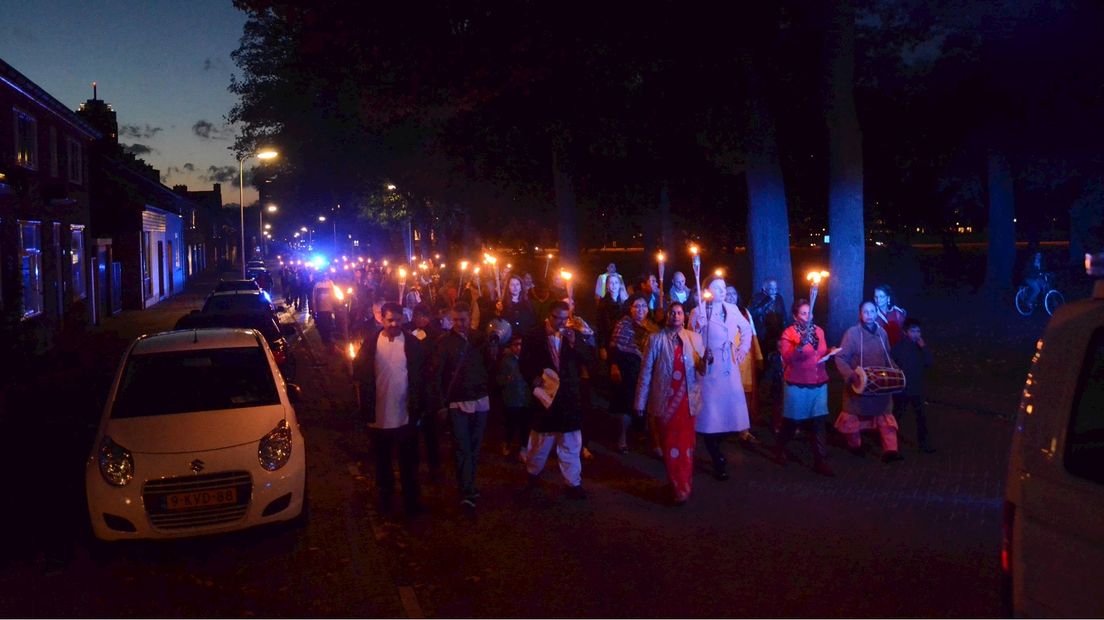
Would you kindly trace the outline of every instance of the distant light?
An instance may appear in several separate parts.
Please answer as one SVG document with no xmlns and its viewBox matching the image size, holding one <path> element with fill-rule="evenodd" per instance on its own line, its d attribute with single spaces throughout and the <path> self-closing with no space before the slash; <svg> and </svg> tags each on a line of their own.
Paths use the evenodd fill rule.
<svg viewBox="0 0 1104 620">
<path fill-rule="evenodd" d="M 270 149 L 265 149 L 257 152 L 256 157 L 259 159 L 266 160 L 273 159 L 278 157 L 278 152 L 274 150 Z"/>
<path fill-rule="evenodd" d="M 276 205 L 271 204 L 267 206 L 267 211 L 271 213 L 277 212 L 278 208 Z"/>
<path fill-rule="evenodd" d="M 320 215 L 319 217 L 318 215 L 318 221 L 323 222 L 327 221 L 326 220 L 326 218 L 324 215 Z"/>
</svg>

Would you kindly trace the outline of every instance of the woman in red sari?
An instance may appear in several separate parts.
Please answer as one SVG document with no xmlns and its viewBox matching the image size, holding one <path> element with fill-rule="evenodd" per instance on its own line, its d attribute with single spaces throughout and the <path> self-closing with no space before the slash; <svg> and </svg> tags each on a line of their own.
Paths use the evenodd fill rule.
<svg viewBox="0 0 1104 620">
<path fill-rule="evenodd" d="M 696 441 L 694 417 L 700 408 L 700 393 L 697 370 L 701 365 L 702 344 L 699 335 L 684 328 L 685 316 L 681 303 L 671 303 L 667 311 L 667 323 L 664 329 L 650 336 L 647 349 L 642 362 L 634 400 L 634 409 L 638 415 L 649 413 L 657 430 L 669 481 L 672 487 L 674 504 L 681 505 L 688 500 L 692 488 L 693 454 Z"/>
</svg>

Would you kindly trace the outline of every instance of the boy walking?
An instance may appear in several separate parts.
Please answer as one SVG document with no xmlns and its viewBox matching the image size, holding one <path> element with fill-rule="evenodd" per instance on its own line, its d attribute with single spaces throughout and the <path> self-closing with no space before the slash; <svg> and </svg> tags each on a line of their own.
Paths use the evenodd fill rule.
<svg viewBox="0 0 1104 620">
<path fill-rule="evenodd" d="M 906 387 L 904 392 L 895 396 L 894 403 L 894 416 L 899 423 L 906 412 L 910 407 L 916 414 L 917 437 L 919 448 L 923 453 L 932 453 L 936 451 L 930 440 L 924 408 L 925 396 L 925 372 L 933 363 L 932 353 L 923 340 L 920 322 L 914 318 L 909 317 L 904 321 L 903 329 L 905 336 L 892 349 L 892 357 L 904 373 L 906 378 Z"/>
</svg>

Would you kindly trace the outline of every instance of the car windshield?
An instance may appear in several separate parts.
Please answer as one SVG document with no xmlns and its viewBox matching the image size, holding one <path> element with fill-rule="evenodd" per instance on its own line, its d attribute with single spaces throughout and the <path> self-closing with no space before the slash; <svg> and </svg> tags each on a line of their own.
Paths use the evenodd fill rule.
<svg viewBox="0 0 1104 620">
<path fill-rule="evenodd" d="M 268 303 L 260 294 L 255 295 L 218 295 L 210 297 L 204 305 L 202 312 L 224 312 L 269 310 Z"/>
<path fill-rule="evenodd" d="M 111 414 L 112 418 L 133 418 L 201 411 L 222 410 L 280 404 L 279 397 L 270 367 L 262 349 L 258 347 L 237 347 L 131 355 L 126 364 Z"/>
<path fill-rule="evenodd" d="M 247 313 L 224 314 L 220 313 L 198 313 L 186 315 L 177 321 L 174 329 L 233 328 L 255 329 L 260 332 L 270 344 L 284 336 L 269 312 L 252 312 Z"/>
<path fill-rule="evenodd" d="M 258 290 L 258 286 L 253 280 L 241 280 L 237 281 L 220 281 L 216 287 L 215 292 L 246 290 Z"/>
</svg>

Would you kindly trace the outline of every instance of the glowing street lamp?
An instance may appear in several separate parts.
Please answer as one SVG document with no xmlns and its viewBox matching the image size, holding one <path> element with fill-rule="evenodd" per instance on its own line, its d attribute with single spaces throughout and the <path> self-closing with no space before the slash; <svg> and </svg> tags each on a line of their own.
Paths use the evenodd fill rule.
<svg viewBox="0 0 1104 620">
<path fill-rule="evenodd" d="M 246 280 L 246 266 L 247 258 L 245 254 L 245 236 L 244 213 L 244 161 L 252 157 L 255 157 L 261 160 L 268 160 L 278 157 L 278 152 L 272 149 L 262 149 L 262 150 L 245 155 L 239 159 L 239 206 L 240 214 L 242 278 Z"/>
</svg>

